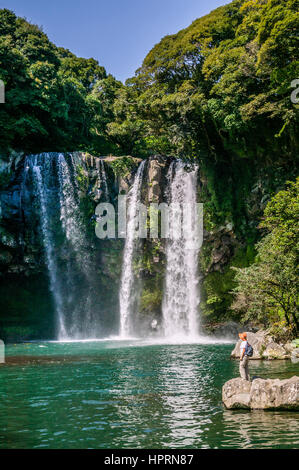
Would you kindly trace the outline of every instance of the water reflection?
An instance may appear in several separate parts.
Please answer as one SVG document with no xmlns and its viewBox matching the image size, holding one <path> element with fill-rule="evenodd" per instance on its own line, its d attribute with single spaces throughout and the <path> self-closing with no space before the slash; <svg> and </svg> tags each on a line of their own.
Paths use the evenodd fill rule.
<svg viewBox="0 0 299 470">
<path fill-rule="evenodd" d="M 258 410 L 249 412 L 231 411 L 226 410 L 223 414 L 223 438 L 222 447 L 253 448 L 278 448 L 291 447 L 296 448 L 299 444 L 299 414 L 290 412 L 275 412 Z"/>
<path fill-rule="evenodd" d="M 18 354 L 0 369 L 0 390 L 2 398 L 0 405 L 0 448 L 8 448 L 150 448 L 210 448 L 299 447 L 299 414 L 284 412 L 235 412 L 224 410 L 221 400 L 221 388 L 225 381 L 238 375 L 238 363 L 229 359 L 231 349 L 230 345 L 154 345 L 146 347 L 133 346 L 117 348 L 112 344 L 100 344 L 79 346 L 72 344 L 65 345 L 47 344 L 47 351 L 37 345 L 28 348 L 26 359 L 18 360 Z M 297 374 L 291 362 L 277 363 L 259 363 L 255 360 L 251 367 L 253 375 L 272 376 Z"/>
<path fill-rule="evenodd" d="M 198 361 L 198 348 L 185 346 L 184 348 L 168 348 L 165 353 L 161 358 L 159 372 L 162 388 L 164 392 L 162 397 L 164 408 L 163 419 L 164 427 L 168 426 L 169 430 L 166 441 L 172 443 L 172 447 L 204 447 L 202 435 L 209 425 L 211 421 L 208 411 L 211 406 L 210 399 L 206 391 L 211 379 L 211 371 L 205 367 L 205 360 Z"/>
<path fill-rule="evenodd" d="M 113 381 L 113 385 L 110 391 L 110 396 L 118 400 L 114 402 L 114 409 L 113 418 L 109 425 L 111 429 L 112 447 L 121 448 L 126 448 L 153 447 L 157 437 L 154 433 L 158 427 L 156 423 L 162 412 L 160 395 L 156 392 L 155 387 L 157 380 L 155 373 L 155 357 L 152 357 L 141 348 L 131 348 L 118 354 L 117 361 L 117 367 L 114 367 Z"/>
</svg>

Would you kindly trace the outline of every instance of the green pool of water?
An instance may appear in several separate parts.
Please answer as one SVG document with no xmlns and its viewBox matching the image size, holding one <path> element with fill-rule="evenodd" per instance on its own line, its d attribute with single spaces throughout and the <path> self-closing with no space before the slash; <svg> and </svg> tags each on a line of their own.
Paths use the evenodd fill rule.
<svg viewBox="0 0 299 470">
<path fill-rule="evenodd" d="M 151 344 L 134 341 L 110 341 L 62 343 L 42 342 L 6 346 L 6 363 L 0 365 L 0 448 L 151 448 L 299 448 L 299 412 L 246 412 L 224 410 L 221 401 L 221 388 L 225 381 L 238 376 L 238 362 L 230 360 L 231 344 Z M 293 364 L 289 361 L 275 361 L 271 362 L 253 361 L 250 365 L 251 375 L 273 378 L 286 378 L 298 374 L 298 364 Z"/>
</svg>

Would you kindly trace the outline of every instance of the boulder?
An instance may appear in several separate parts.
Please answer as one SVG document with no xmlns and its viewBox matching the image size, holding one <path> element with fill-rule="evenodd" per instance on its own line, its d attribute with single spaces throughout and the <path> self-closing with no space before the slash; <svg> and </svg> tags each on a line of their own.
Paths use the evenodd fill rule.
<svg viewBox="0 0 299 470">
<path fill-rule="evenodd" d="M 253 349 L 253 356 L 249 359 L 261 359 L 263 351 L 264 351 L 269 343 L 272 342 L 272 338 L 265 332 L 261 330 L 256 333 L 248 332 L 247 331 L 247 336 L 248 342 L 252 345 Z M 231 354 L 232 359 L 233 358 L 239 358 L 240 356 L 240 348 L 241 340 L 239 340 Z"/>
<path fill-rule="evenodd" d="M 275 379 L 265 379 L 257 378 L 251 382 L 240 378 L 232 379 L 224 384 L 222 391 L 222 401 L 227 409 L 251 409 L 274 410 L 299 410 L 299 377 L 295 376 L 291 378 L 283 380 Z"/>
<path fill-rule="evenodd" d="M 222 390 L 222 399 L 227 409 L 250 409 L 250 398 L 251 382 L 244 380 L 240 378 L 235 378 L 225 383 Z"/>
<path fill-rule="evenodd" d="M 283 346 L 278 344 L 274 342 L 272 337 L 268 332 L 263 330 L 259 330 L 259 331 L 255 333 L 251 332 L 247 332 L 247 336 L 248 342 L 252 345 L 253 349 L 253 356 L 248 359 L 254 360 L 257 359 L 285 359 L 289 357 L 288 353 Z M 240 358 L 240 348 L 241 340 L 239 340 L 231 354 L 231 358 Z"/>
<path fill-rule="evenodd" d="M 294 376 L 290 379 L 281 380 L 277 379 L 268 379 L 266 380 L 260 379 L 253 380 L 250 395 L 250 405 L 252 409 L 270 409 L 299 410 L 299 377 Z"/>
<path fill-rule="evenodd" d="M 291 354 L 296 348 L 296 345 L 291 342 L 289 342 L 284 345 L 284 349 L 285 349 L 287 353 Z M 299 352 L 299 347 L 298 350 Z"/>
<path fill-rule="evenodd" d="M 286 350 L 280 345 L 272 341 L 273 342 L 269 343 L 263 353 L 263 357 L 267 359 L 285 359 L 289 357 Z"/>
<path fill-rule="evenodd" d="M 298 348 L 294 350 L 293 350 L 291 354 L 291 359 L 292 363 L 299 363 L 299 348 Z"/>
</svg>

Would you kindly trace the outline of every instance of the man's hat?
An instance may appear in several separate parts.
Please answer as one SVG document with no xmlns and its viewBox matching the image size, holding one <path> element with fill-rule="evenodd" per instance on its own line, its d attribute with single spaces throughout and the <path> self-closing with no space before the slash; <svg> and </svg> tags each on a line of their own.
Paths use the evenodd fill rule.
<svg viewBox="0 0 299 470">
<path fill-rule="evenodd" d="M 240 339 L 245 340 L 247 339 L 247 333 L 245 332 L 241 333 L 239 333 L 239 335 Z"/>
</svg>

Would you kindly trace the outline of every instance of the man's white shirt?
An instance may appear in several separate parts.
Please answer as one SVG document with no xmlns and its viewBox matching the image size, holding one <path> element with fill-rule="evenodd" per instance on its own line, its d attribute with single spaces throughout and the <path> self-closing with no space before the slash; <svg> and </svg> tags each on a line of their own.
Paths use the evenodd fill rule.
<svg viewBox="0 0 299 470">
<path fill-rule="evenodd" d="M 240 354 L 241 356 L 244 348 L 244 352 L 245 350 L 247 345 L 247 341 L 242 341 L 240 347 Z"/>
</svg>

